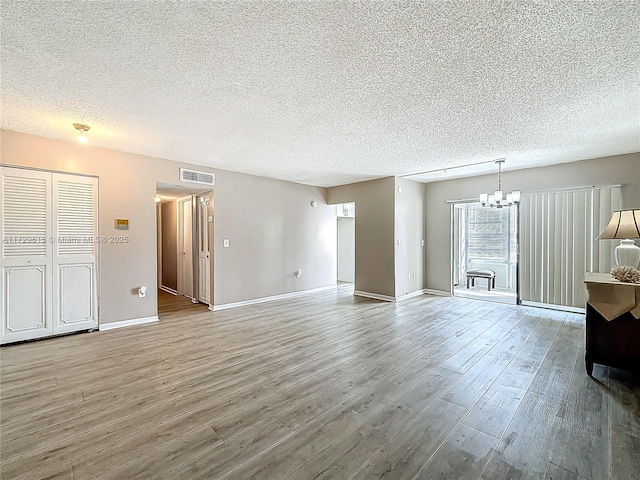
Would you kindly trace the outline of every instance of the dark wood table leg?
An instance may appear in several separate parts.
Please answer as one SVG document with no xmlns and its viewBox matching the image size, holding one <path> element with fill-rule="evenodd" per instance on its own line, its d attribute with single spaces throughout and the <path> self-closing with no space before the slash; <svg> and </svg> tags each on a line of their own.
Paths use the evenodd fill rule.
<svg viewBox="0 0 640 480">
<path fill-rule="evenodd" d="M 586 353 L 585 356 L 585 366 L 587 374 L 591 377 L 592 377 L 593 370 L 594 366 L 594 362 L 590 360 L 589 356 Z"/>
</svg>

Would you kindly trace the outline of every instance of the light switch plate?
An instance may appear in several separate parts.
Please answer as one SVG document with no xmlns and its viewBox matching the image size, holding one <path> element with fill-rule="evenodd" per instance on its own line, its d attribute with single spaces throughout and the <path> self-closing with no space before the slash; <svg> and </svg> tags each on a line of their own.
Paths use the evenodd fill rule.
<svg viewBox="0 0 640 480">
<path fill-rule="evenodd" d="M 228 248 L 230 245 L 230 240 L 228 239 L 223 239 L 223 246 L 224 248 Z"/>
</svg>

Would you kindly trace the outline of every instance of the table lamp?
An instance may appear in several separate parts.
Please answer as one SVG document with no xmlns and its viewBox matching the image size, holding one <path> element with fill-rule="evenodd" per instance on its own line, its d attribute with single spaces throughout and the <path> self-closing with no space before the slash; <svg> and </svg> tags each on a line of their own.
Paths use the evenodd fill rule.
<svg viewBox="0 0 640 480">
<path fill-rule="evenodd" d="M 614 255 L 616 265 L 621 266 L 630 266 L 636 269 L 640 261 L 640 249 L 631 238 L 640 238 L 640 209 L 627 209 L 614 211 L 613 210 L 611 219 L 609 223 L 597 238 L 598 240 L 609 239 L 621 239 L 620 244 L 615 248 Z"/>
</svg>

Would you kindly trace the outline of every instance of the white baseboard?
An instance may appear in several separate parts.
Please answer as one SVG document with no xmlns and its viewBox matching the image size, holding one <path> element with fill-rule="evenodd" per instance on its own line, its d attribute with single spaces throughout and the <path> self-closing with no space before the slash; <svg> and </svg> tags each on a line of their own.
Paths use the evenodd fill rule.
<svg viewBox="0 0 640 480">
<path fill-rule="evenodd" d="M 158 316 L 152 316 L 150 317 L 146 317 L 127 320 L 102 324 L 99 325 L 99 330 L 102 331 L 114 329 L 131 326 L 149 323 L 160 321 L 159 320 Z"/>
<path fill-rule="evenodd" d="M 395 298 L 395 301 L 398 302 L 426 294 L 424 289 L 421 290 L 419 290 L 399 296 Z"/>
<path fill-rule="evenodd" d="M 209 307 L 210 310 L 217 311 L 251 305 L 286 299 L 293 298 L 309 294 L 336 289 L 338 285 L 332 285 L 328 286 L 311 289 L 270 296 L 257 298 L 244 301 L 230 303 L 218 305 L 213 305 L 213 308 Z"/>
<path fill-rule="evenodd" d="M 447 291 L 438 290 L 432 289 L 424 289 L 424 293 L 430 295 L 442 296 L 447 297 L 451 297 L 451 293 Z"/>
<path fill-rule="evenodd" d="M 585 314 L 586 310 L 585 308 L 566 306 L 551 304 L 535 302 L 526 301 L 522 301 L 520 305 L 525 306 L 555 310 L 581 314 Z"/>
<path fill-rule="evenodd" d="M 170 294 L 178 296 L 177 295 L 177 291 L 168 287 L 162 285 L 158 288 L 163 291 Z"/>
<path fill-rule="evenodd" d="M 361 291 L 355 290 L 354 293 L 355 296 L 359 296 L 369 298 L 385 301 L 390 302 L 395 302 L 395 297 L 368 292 Z"/>
<path fill-rule="evenodd" d="M 390 302 L 400 302 L 407 299 L 422 295 L 425 293 L 425 290 L 417 290 L 417 291 L 402 295 L 397 297 L 384 295 L 375 293 L 360 291 L 354 291 L 354 295 L 369 298 Z"/>
</svg>

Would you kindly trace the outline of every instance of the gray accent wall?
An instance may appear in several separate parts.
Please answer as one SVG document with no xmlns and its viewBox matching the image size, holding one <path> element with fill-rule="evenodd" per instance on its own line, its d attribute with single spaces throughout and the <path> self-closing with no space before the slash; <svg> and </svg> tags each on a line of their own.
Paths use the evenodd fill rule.
<svg viewBox="0 0 640 480">
<path fill-rule="evenodd" d="M 337 244 L 336 206 L 327 204 L 325 188 L 311 186 L 226 171 L 217 171 L 215 193 L 215 243 L 214 247 L 215 281 L 214 297 L 216 305 L 333 285 L 337 283 Z M 295 278 L 295 270 L 302 270 L 301 278 Z M 225 238 L 229 240 L 229 248 L 222 247 Z M 317 207 L 310 206 L 313 201 L 317 202 Z"/>
<path fill-rule="evenodd" d="M 326 205 L 326 189 L 219 170 L 157 158 L 121 152 L 2 130 L 0 134 L 0 156 L 2 164 L 97 176 L 99 180 L 99 226 L 101 236 L 119 235 L 123 232 L 114 231 L 114 220 L 121 217 L 129 220 L 128 243 L 101 244 L 99 254 L 99 292 L 100 324 L 149 317 L 157 315 L 157 269 L 156 182 L 179 184 L 179 168 L 184 167 L 217 174 L 214 190 L 214 305 L 336 285 L 336 207 Z M 141 299 L 135 294 L 135 288 L 147 286 L 147 296 Z M 230 248 L 222 248 L 222 238 L 230 238 Z M 302 278 L 295 278 L 293 272 L 298 269 L 302 270 Z M 317 209 L 310 206 L 312 200 L 318 201 Z M 181 183 L 187 188 L 194 184 Z"/>
<path fill-rule="evenodd" d="M 409 180 L 395 177 L 386 178 L 329 188 L 328 193 L 329 203 L 355 202 L 355 291 L 395 298 L 424 289 L 424 248 L 421 243 L 424 238 L 425 204 L 425 191 L 424 184 Z"/>
<path fill-rule="evenodd" d="M 623 208 L 640 208 L 640 153 L 631 154 L 586 160 L 543 167 L 503 172 L 503 191 L 520 190 L 524 192 L 538 192 L 547 190 L 595 185 L 621 184 Z M 426 253 L 425 288 L 449 292 L 451 283 L 451 224 L 449 200 L 476 198 L 483 192 L 490 192 L 497 189 L 497 168 L 495 174 L 429 183 L 425 184 L 426 202 L 426 218 L 425 231 Z"/>
<path fill-rule="evenodd" d="M 394 298 L 395 294 L 394 204 L 395 181 L 394 176 L 380 179 L 328 188 L 328 203 L 333 204 L 355 202 L 356 215 L 355 230 L 355 290 Z"/>
</svg>

